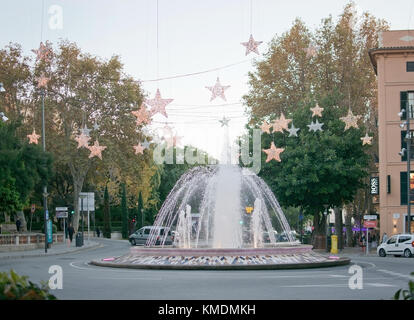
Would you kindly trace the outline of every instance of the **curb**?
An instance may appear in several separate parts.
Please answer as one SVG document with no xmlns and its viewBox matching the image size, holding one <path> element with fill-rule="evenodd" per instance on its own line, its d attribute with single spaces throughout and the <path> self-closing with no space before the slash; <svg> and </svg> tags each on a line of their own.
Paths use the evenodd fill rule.
<svg viewBox="0 0 414 320">
<path fill-rule="evenodd" d="M 144 265 L 124 264 L 120 264 L 108 262 L 92 261 L 89 263 L 96 266 L 118 268 L 141 269 L 166 270 L 272 270 L 295 269 L 300 269 L 317 268 L 339 266 L 348 265 L 352 260 L 344 257 L 337 260 L 322 262 L 312 263 L 290 264 L 280 264 L 246 265 L 218 265 L 214 266 L 198 265 L 191 266 L 189 265 Z"/>
<path fill-rule="evenodd" d="M 60 252 L 52 253 L 32 254 L 19 255 L 9 256 L 0 256 L 0 260 L 5 259 L 20 259 L 27 258 L 40 257 L 44 257 L 60 255 L 72 253 L 76 253 L 80 251 L 84 251 L 92 249 L 96 249 L 99 248 L 104 247 L 104 244 L 97 242 L 95 244 L 87 247 L 81 247 L 77 249 L 73 250 Z"/>
</svg>

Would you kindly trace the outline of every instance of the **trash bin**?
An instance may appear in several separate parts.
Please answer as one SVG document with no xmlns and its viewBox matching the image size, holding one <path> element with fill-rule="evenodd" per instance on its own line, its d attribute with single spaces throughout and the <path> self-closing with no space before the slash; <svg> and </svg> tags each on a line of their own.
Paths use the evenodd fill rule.
<svg viewBox="0 0 414 320">
<path fill-rule="evenodd" d="M 83 236 L 81 232 L 78 232 L 76 235 L 76 247 L 80 247 L 83 246 Z"/>
<path fill-rule="evenodd" d="M 333 254 L 337 254 L 338 252 L 338 236 L 336 235 L 332 235 L 331 238 L 331 253 Z"/>
</svg>

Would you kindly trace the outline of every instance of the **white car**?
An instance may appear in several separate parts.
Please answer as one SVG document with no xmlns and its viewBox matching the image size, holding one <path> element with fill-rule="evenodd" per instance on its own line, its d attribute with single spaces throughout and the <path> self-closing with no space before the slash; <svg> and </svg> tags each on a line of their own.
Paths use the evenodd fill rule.
<svg viewBox="0 0 414 320">
<path fill-rule="evenodd" d="M 393 236 L 384 243 L 380 244 L 377 248 L 377 252 L 379 256 L 384 257 L 388 254 L 390 255 L 399 256 L 403 255 L 408 258 L 414 255 L 414 235 L 408 234 L 399 234 Z"/>
</svg>

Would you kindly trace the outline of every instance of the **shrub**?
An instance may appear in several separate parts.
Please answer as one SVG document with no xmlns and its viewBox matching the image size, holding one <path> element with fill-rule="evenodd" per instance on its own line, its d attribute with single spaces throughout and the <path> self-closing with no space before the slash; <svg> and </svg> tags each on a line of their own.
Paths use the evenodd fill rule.
<svg viewBox="0 0 414 320">
<path fill-rule="evenodd" d="M 49 289 L 46 283 L 41 283 L 41 287 L 27 280 L 28 276 L 20 276 L 11 269 L 10 275 L 6 272 L 0 272 L 0 300 L 56 300 L 56 297 L 49 293 Z"/>
<path fill-rule="evenodd" d="M 409 289 L 407 290 L 403 290 L 401 289 L 396 292 L 394 296 L 394 300 L 400 300 L 400 296 L 402 300 L 414 300 L 414 281 L 412 281 L 410 280 L 408 285 Z M 414 276 L 414 272 L 410 274 L 413 276 Z"/>
</svg>

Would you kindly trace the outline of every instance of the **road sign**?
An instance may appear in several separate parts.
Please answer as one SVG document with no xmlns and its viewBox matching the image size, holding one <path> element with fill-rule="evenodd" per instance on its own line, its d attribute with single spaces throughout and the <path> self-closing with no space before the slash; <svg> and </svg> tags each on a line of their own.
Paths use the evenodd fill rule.
<svg viewBox="0 0 414 320">
<path fill-rule="evenodd" d="M 377 226 L 377 221 L 375 220 L 366 220 L 368 221 L 364 221 L 364 227 L 367 228 L 376 228 Z"/>
<path fill-rule="evenodd" d="M 95 205 L 94 196 L 94 192 L 82 192 L 80 193 L 79 194 L 79 201 L 78 206 L 79 204 L 79 210 L 88 211 L 95 211 Z M 82 204 L 82 198 L 83 200 L 83 207 Z"/>
<path fill-rule="evenodd" d="M 68 208 L 66 207 L 56 207 L 56 218 L 67 218 L 68 216 Z"/>
<path fill-rule="evenodd" d="M 364 215 L 364 220 L 377 220 L 377 216 L 375 215 Z"/>
<path fill-rule="evenodd" d="M 32 204 L 31 207 L 31 213 L 34 214 L 35 212 L 35 204 Z"/>
</svg>

